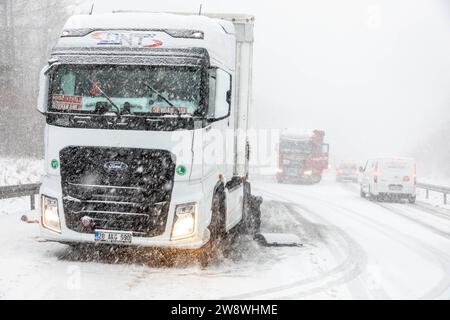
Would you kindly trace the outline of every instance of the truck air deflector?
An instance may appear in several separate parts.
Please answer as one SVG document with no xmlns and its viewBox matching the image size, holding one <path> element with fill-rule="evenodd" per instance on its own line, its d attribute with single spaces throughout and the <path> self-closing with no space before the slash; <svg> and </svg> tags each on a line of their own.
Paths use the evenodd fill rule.
<svg viewBox="0 0 450 320">
<path fill-rule="evenodd" d="M 200 67 L 207 68 L 211 65 L 209 55 L 206 49 L 202 48 L 169 49 L 163 48 L 109 48 L 93 48 L 87 47 L 85 48 L 55 48 L 52 52 L 52 58 L 57 58 L 57 64 L 85 64 L 108 65 L 143 65 L 166 66 L 177 66 Z"/>
</svg>

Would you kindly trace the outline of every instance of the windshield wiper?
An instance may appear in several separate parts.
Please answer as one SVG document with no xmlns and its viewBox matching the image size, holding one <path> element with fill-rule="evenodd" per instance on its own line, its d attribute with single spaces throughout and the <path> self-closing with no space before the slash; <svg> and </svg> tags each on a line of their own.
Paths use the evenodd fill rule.
<svg viewBox="0 0 450 320">
<path fill-rule="evenodd" d="M 179 118 L 180 116 L 181 118 L 181 113 L 179 109 L 175 106 L 166 98 L 158 91 L 148 84 L 144 82 L 143 84 L 150 90 L 153 92 L 164 101 L 172 108 L 175 110 Z"/>
<path fill-rule="evenodd" d="M 118 118 L 120 118 L 121 113 L 120 109 L 112 100 L 101 88 L 98 83 L 95 82 L 91 80 L 89 80 L 92 84 L 93 85 L 97 88 L 103 97 L 107 99 L 107 100 L 111 105 L 112 106 L 116 109 L 116 112 L 115 112 Z"/>
</svg>

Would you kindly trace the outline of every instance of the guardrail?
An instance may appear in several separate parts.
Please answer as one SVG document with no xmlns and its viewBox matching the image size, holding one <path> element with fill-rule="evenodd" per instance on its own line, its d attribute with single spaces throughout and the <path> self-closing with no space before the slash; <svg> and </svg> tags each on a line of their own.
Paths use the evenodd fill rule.
<svg viewBox="0 0 450 320">
<path fill-rule="evenodd" d="M 417 183 L 417 188 L 424 189 L 426 192 L 426 199 L 429 199 L 429 191 L 431 191 L 441 193 L 443 194 L 443 201 L 446 206 L 447 202 L 447 195 L 450 194 L 450 188 L 448 187 L 446 187 L 434 185 L 422 183 Z"/>
<path fill-rule="evenodd" d="M 9 186 L 0 186 L 0 200 L 3 199 L 15 198 L 19 197 L 30 196 L 30 206 L 31 210 L 35 210 L 35 195 L 39 193 L 40 183 L 34 184 L 28 184 Z M 447 195 L 450 194 L 450 187 L 446 187 L 422 183 L 417 183 L 416 187 L 422 189 L 426 190 L 426 199 L 429 199 L 429 192 L 431 191 L 441 193 L 443 194 L 443 201 L 446 206 L 447 202 Z"/>
<path fill-rule="evenodd" d="M 31 210 L 35 210 L 35 195 L 39 193 L 39 189 L 42 184 L 38 183 L 36 184 L 28 184 L 8 186 L 0 186 L 0 199 L 6 199 L 22 197 L 29 196 L 30 198 L 30 204 Z"/>
</svg>

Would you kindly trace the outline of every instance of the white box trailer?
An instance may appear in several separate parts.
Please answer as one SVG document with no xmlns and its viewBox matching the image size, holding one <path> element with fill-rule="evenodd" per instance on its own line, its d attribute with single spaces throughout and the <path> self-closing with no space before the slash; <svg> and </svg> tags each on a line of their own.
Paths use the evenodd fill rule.
<svg viewBox="0 0 450 320">
<path fill-rule="evenodd" d="M 38 108 L 46 117 L 45 146 L 46 173 L 40 192 L 42 236 L 48 240 L 71 244 L 100 243 L 190 249 L 203 248 L 221 238 L 224 232 L 238 226 L 244 231 L 255 230 L 245 204 L 250 195 L 248 179 L 249 146 L 247 136 L 252 99 L 253 16 L 212 14 L 206 16 L 160 13 L 115 12 L 111 13 L 73 16 L 67 22 L 47 66 L 42 70 Z"/>
</svg>

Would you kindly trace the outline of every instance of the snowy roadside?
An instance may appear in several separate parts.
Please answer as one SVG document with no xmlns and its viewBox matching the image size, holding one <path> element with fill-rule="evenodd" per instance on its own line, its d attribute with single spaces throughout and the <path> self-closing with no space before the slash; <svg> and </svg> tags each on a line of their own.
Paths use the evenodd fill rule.
<svg viewBox="0 0 450 320">
<path fill-rule="evenodd" d="M 441 209 L 450 210 L 450 196 L 448 196 L 448 204 L 444 206 L 443 199 L 443 195 L 442 193 L 430 191 L 428 200 L 426 197 L 426 193 L 424 189 L 417 188 L 417 200 L 419 205 L 424 205 L 432 207 Z M 420 180 L 420 182 L 428 184 L 442 186 L 446 187 L 450 187 L 450 178 L 439 178 L 432 176 L 428 176 Z M 251 180 L 261 182 L 276 183 L 276 177 L 272 174 L 255 174 L 251 176 Z M 334 181 L 332 170 L 327 170 L 324 175 L 324 180 L 330 181 Z M 356 183 L 351 183 L 347 183 L 354 186 L 355 193 L 359 192 L 359 185 Z M 447 213 L 450 215 L 450 212 Z"/>
<path fill-rule="evenodd" d="M 40 242 L 38 225 L 20 222 L 21 214 L 26 213 L 28 206 L 27 199 L 0 200 L 0 243 L 3 248 L 0 253 L 0 299 L 18 298 L 73 299 L 85 298 L 92 299 L 106 298 L 117 299 L 156 299 L 160 298 L 173 299 L 226 299 L 230 298 L 249 299 L 257 297 L 265 299 L 278 297 L 284 294 L 290 295 L 298 290 L 300 285 L 306 285 L 308 289 L 322 286 L 322 277 L 327 278 L 337 276 L 332 272 L 346 260 L 346 247 L 342 248 L 327 229 L 303 219 L 295 212 L 289 211 L 283 203 L 268 201 L 264 204 L 263 230 L 270 232 L 291 231 L 303 236 L 304 247 L 265 248 L 252 241 L 237 242 L 232 253 L 226 255 L 221 262 L 202 269 L 198 263 L 181 259 L 172 266 L 165 263 L 152 253 L 141 257 L 130 253 L 121 253 L 114 259 L 110 256 L 98 256 L 94 253 L 84 255 L 73 251 L 67 246 L 56 243 Z M 346 289 L 336 291 L 323 290 L 321 297 L 327 299 L 342 299 L 351 297 Z"/>
<path fill-rule="evenodd" d="M 40 181 L 44 171 L 44 161 L 39 159 L 25 158 L 0 158 L 0 186 L 14 185 L 21 184 L 36 183 Z"/>
</svg>

